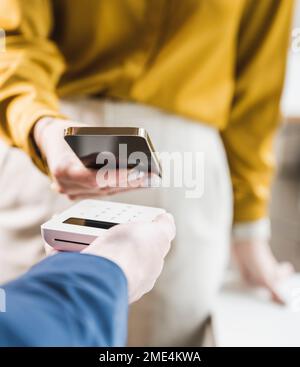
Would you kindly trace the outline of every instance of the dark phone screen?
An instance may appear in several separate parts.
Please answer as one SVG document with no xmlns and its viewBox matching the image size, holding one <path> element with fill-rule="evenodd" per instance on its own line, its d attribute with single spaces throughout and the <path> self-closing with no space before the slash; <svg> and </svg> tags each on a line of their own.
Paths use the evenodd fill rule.
<svg viewBox="0 0 300 367">
<path fill-rule="evenodd" d="M 78 218 L 74 217 L 71 217 L 67 219 L 62 223 L 77 225 L 87 227 L 91 227 L 104 229 L 108 229 L 114 226 L 120 224 L 118 223 L 114 223 L 110 222 L 93 220 L 89 219 Z"/>
</svg>

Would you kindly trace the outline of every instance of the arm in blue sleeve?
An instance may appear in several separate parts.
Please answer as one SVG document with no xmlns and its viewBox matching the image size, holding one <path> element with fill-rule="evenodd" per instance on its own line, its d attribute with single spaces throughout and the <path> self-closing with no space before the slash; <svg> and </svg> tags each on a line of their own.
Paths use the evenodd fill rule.
<svg viewBox="0 0 300 367">
<path fill-rule="evenodd" d="M 6 296 L 6 312 L 0 313 L 0 346 L 122 346 L 126 343 L 128 305 L 127 282 L 125 276 L 119 267 L 109 260 L 91 255 L 74 253 L 60 253 L 45 259 L 20 278 L 3 286 Z"/>
</svg>

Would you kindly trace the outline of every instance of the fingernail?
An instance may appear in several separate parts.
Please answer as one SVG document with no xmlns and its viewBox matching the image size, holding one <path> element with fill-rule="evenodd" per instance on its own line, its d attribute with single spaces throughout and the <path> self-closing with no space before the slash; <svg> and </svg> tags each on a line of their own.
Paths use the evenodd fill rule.
<svg viewBox="0 0 300 367">
<path fill-rule="evenodd" d="M 135 181 L 139 179 L 140 179 L 145 176 L 145 172 L 134 169 L 130 171 L 127 177 L 127 181 L 130 182 Z"/>
<path fill-rule="evenodd" d="M 54 191 L 58 192 L 59 188 L 56 182 L 52 182 L 50 186 L 50 188 Z"/>
</svg>

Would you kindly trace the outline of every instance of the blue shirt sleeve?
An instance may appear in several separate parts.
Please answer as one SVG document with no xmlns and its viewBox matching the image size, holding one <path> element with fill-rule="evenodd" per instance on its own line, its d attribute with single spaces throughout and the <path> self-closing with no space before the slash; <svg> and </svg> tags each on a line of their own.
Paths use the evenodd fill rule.
<svg viewBox="0 0 300 367">
<path fill-rule="evenodd" d="M 20 278 L 3 286 L 6 297 L 6 312 L 0 313 L 0 346 L 122 346 L 126 344 L 128 305 L 127 282 L 125 276 L 119 267 L 107 259 L 86 254 L 72 253 L 60 253 L 45 259 Z"/>
</svg>

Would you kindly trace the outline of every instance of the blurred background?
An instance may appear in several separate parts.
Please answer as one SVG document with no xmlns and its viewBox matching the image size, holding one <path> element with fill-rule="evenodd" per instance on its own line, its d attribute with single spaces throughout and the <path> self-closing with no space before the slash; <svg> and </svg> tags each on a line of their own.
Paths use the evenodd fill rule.
<svg viewBox="0 0 300 367">
<path fill-rule="evenodd" d="M 290 48 L 285 87 L 282 99 L 283 124 L 278 133 L 275 146 L 277 163 L 277 170 L 273 183 L 270 212 L 272 231 L 271 245 L 276 256 L 280 260 L 284 261 L 289 260 L 294 266 L 297 273 L 289 283 L 282 290 L 283 294 L 289 302 L 287 307 L 281 307 L 267 302 L 264 294 L 250 289 L 240 284 L 237 280 L 235 274 L 229 273 L 216 306 L 215 326 L 217 331 L 214 336 L 216 340 L 211 340 L 207 343 L 225 346 L 289 346 L 300 347 L 300 319 L 299 310 L 293 309 L 292 298 L 300 296 L 300 161 L 300 49 L 297 53 Z M 300 0 L 297 0 L 293 29 L 300 27 Z"/>
<path fill-rule="evenodd" d="M 300 272 L 300 169 L 300 103 L 299 99 L 300 93 L 300 51 L 296 53 L 290 49 L 287 71 L 286 84 L 282 100 L 282 107 L 284 123 L 278 134 L 276 145 L 276 153 L 278 165 L 277 174 L 274 181 L 273 188 L 271 211 L 272 231 L 272 247 L 277 257 L 282 260 L 290 260 L 295 266 L 297 271 Z M 300 27 L 300 1 L 298 0 L 295 15 L 294 28 Z"/>
</svg>

